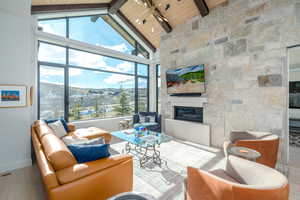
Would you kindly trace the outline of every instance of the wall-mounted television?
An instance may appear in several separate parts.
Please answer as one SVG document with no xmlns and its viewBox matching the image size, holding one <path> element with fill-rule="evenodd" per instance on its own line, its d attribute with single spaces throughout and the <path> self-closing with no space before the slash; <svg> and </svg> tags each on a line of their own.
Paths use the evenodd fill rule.
<svg viewBox="0 0 300 200">
<path fill-rule="evenodd" d="M 167 90 L 168 94 L 172 95 L 185 96 L 190 95 L 200 95 L 204 93 L 205 93 L 205 73 L 204 69 L 205 65 L 201 64 L 202 65 L 198 65 L 174 69 L 167 70 L 166 75 L 167 86 Z"/>
</svg>

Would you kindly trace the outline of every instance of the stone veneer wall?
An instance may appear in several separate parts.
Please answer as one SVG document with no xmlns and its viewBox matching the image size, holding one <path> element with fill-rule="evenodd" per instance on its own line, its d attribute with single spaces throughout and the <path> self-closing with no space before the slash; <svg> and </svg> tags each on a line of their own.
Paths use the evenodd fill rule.
<svg viewBox="0 0 300 200">
<path fill-rule="evenodd" d="M 162 113 L 164 118 L 172 118 L 174 101 L 181 102 L 188 101 L 183 97 L 169 97 L 166 92 L 165 73 L 166 69 L 197 64 L 206 64 L 206 95 L 208 102 L 204 104 L 204 123 L 211 125 L 211 145 L 221 147 L 231 130 L 246 130 L 271 131 L 282 137 L 281 161 L 286 162 L 287 148 L 287 87 L 288 74 L 287 65 L 287 47 L 300 43 L 300 0 L 229 0 L 229 3 L 212 10 L 209 15 L 203 18 L 198 16 L 177 27 L 169 34 L 163 34 L 161 38 L 160 57 L 162 72 L 161 100 L 162 104 Z"/>
</svg>

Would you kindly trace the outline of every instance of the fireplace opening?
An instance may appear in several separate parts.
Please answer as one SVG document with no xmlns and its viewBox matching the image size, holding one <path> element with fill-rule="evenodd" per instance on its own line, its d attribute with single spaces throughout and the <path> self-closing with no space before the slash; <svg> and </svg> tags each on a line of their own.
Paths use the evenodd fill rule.
<svg viewBox="0 0 300 200">
<path fill-rule="evenodd" d="M 201 107 L 192 107 L 178 106 L 174 106 L 174 119 L 181 120 L 196 122 L 203 123 L 203 108 Z"/>
</svg>

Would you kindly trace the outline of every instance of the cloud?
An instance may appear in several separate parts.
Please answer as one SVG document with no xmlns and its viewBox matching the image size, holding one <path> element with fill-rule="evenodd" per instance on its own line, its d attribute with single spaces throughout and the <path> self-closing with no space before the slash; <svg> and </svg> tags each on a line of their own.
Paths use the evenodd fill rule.
<svg viewBox="0 0 300 200">
<path fill-rule="evenodd" d="M 122 72 L 133 73 L 134 69 L 134 64 L 130 62 L 124 61 L 123 61 L 115 66 L 110 66 L 107 62 L 108 59 L 112 59 L 113 58 L 108 58 L 100 55 L 74 50 L 70 50 L 70 64 L 72 65 L 85 67 L 90 68 L 99 69 L 116 72 Z M 117 59 L 116 62 L 118 62 Z"/>
<path fill-rule="evenodd" d="M 133 83 L 134 79 L 134 77 L 133 76 L 129 76 L 118 74 L 112 74 L 112 75 L 104 80 L 105 83 L 108 84 L 115 84 L 120 83 L 127 84 L 131 82 Z"/>
<path fill-rule="evenodd" d="M 40 75 L 43 77 L 58 76 L 62 76 L 64 75 L 64 71 L 60 69 L 53 68 L 47 67 L 48 68 L 44 67 L 41 67 L 40 70 Z"/>
<path fill-rule="evenodd" d="M 56 33 L 52 27 L 50 26 L 52 25 L 46 24 L 41 24 L 40 22 L 39 26 L 42 27 L 43 32 L 51 33 L 52 34 L 56 34 Z"/>
<path fill-rule="evenodd" d="M 69 71 L 69 76 L 78 76 L 82 74 L 84 72 L 80 69 L 75 68 L 71 68 Z"/>
<path fill-rule="evenodd" d="M 121 43 L 123 44 L 115 45 L 101 45 L 105 48 L 106 48 L 121 52 L 127 52 L 129 50 L 126 45 L 125 43 Z"/>
<path fill-rule="evenodd" d="M 41 61 L 45 61 L 52 62 L 56 63 L 65 64 L 66 54 L 66 49 L 62 47 L 51 45 L 45 43 L 41 43 L 39 49 L 38 56 L 38 60 Z"/>
</svg>

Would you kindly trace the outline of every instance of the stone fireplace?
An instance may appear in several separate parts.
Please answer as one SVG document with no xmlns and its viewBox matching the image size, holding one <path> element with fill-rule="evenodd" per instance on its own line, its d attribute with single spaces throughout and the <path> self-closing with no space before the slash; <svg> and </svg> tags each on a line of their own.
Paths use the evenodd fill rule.
<svg viewBox="0 0 300 200">
<path fill-rule="evenodd" d="M 174 119 L 179 120 L 189 121 L 203 123 L 203 108 L 201 107 L 196 107 L 178 106 L 174 106 Z"/>
</svg>

